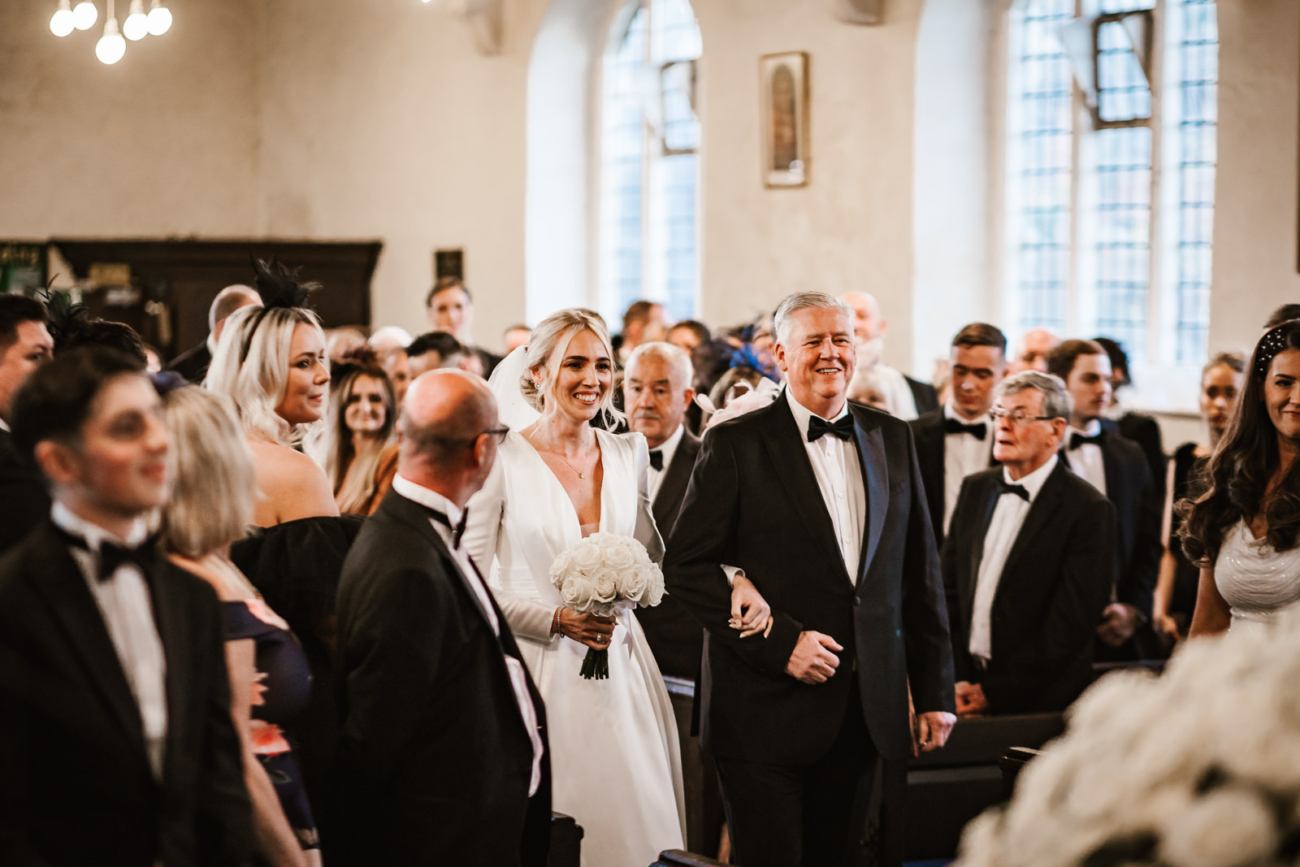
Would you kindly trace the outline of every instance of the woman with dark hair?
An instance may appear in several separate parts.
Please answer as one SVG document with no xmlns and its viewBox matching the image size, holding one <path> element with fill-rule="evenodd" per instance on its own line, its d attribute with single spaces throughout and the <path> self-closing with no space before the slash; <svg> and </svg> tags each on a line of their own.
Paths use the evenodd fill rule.
<svg viewBox="0 0 1300 867">
<path fill-rule="evenodd" d="M 1189 637 L 1193 638 L 1264 622 L 1300 597 L 1300 465 L 1295 459 L 1300 452 L 1300 321 L 1289 321 L 1269 331 L 1259 341 L 1252 356 L 1242 396 L 1223 438 L 1207 464 L 1208 489 L 1197 498 L 1179 503 L 1185 522 L 1180 535 L 1187 558 L 1200 567 L 1198 598 Z"/>
<path fill-rule="evenodd" d="M 386 455 L 394 455 L 386 447 L 392 438 L 396 422 L 395 390 L 382 368 L 365 360 L 357 362 L 347 362 L 336 368 L 331 394 L 333 408 L 326 467 L 340 512 L 346 514 L 369 515 L 377 505 L 378 479 L 383 473 Z"/>
<path fill-rule="evenodd" d="M 1153 623 L 1158 633 L 1176 641 L 1185 637 L 1195 608 L 1199 570 L 1186 557 L 1177 541 L 1183 522 L 1175 507 L 1182 500 L 1199 496 L 1205 490 L 1204 471 L 1210 456 L 1223 438 L 1241 392 L 1246 368 L 1246 359 L 1238 353 L 1218 353 L 1202 370 L 1199 406 L 1209 434 L 1209 446 L 1194 442 L 1184 443 L 1175 451 L 1166 475 L 1166 503 L 1163 535 L 1165 548 L 1153 601 Z"/>
</svg>

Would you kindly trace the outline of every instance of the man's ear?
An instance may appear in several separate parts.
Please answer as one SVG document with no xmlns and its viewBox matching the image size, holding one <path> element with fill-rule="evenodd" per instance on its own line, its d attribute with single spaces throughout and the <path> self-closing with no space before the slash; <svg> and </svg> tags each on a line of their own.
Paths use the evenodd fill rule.
<svg viewBox="0 0 1300 867">
<path fill-rule="evenodd" d="M 688 410 L 693 402 L 695 395 L 695 390 L 689 387 L 684 390 L 684 404 Z"/>
<path fill-rule="evenodd" d="M 55 485 L 61 486 L 70 484 L 79 480 L 81 472 L 80 456 L 70 446 L 51 440 L 44 440 L 37 444 L 34 450 L 34 457 L 43 474 Z"/>
</svg>

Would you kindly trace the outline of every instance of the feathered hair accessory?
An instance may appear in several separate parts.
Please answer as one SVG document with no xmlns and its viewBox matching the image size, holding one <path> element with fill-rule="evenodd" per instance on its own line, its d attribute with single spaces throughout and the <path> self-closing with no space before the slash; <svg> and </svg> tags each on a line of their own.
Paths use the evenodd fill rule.
<svg viewBox="0 0 1300 867">
<path fill-rule="evenodd" d="M 56 353 L 68 345 L 73 338 L 87 330 L 90 323 L 89 309 L 82 303 L 71 303 L 70 296 L 48 287 L 39 295 L 48 312 L 48 327 Z"/>
<path fill-rule="evenodd" d="M 273 255 L 270 260 L 258 259 L 250 256 L 255 272 L 255 288 L 262 301 L 262 307 L 255 315 L 254 321 L 245 334 L 239 358 L 241 366 L 247 358 L 253 338 L 269 311 L 278 308 L 287 309 L 300 308 L 311 309 L 309 302 L 310 293 L 323 287 L 319 282 L 302 282 L 297 275 L 302 268 L 291 268 L 282 263 Z"/>
</svg>

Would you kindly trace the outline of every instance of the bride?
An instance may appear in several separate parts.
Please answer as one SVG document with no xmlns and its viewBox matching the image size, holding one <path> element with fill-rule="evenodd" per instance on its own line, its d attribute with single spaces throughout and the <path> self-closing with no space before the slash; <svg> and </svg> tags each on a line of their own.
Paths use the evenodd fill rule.
<svg viewBox="0 0 1300 867">
<path fill-rule="evenodd" d="M 503 361 L 491 379 L 503 420 L 514 429 L 506 436 L 489 479 L 470 503 L 466 545 L 476 563 L 491 564 L 490 583 L 547 706 L 554 810 L 573 816 L 584 829 L 583 867 L 645 867 L 664 849 L 684 848 L 684 806 L 678 735 L 670 702 L 658 668 L 635 617 L 625 610 L 608 619 L 564 609 L 547 573 L 554 559 L 585 536 L 598 531 L 636 537 L 656 562 L 662 559 L 663 543 L 655 527 L 646 497 L 648 449 L 641 434 L 617 435 L 589 425 L 598 412 L 612 413 L 613 354 L 604 324 L 589 313 L 566 309 L 547 318 L 533 332 L 529 343 Z M 608 649 L 609 679 L 588 681 L 579 674 L 587 648 Z"/>
</svg>

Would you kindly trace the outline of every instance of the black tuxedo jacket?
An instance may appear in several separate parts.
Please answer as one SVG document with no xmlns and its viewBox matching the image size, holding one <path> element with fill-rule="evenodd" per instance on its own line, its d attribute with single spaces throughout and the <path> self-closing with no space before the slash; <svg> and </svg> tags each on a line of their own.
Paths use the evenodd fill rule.
<svg viewBox="0 0 1300 867">
<path fill-rule="evenodd" d="M 212 361 L 212 355 L 205 341 L 176 357 L 168 365 L 166 369 L 177 373 L 192 384 L 201 384 L 206 375 Z"/>
<path fill-rule="evenodd" d="M 979 671 L 968 652 L 974 597 L 989 526 L 1001 494 L 1001 467 L 967 476 L 962 487 L 942 561 L 958 679 L 981 684 L 993 714 L 1062 711 L 1090 683 L 1095 633 L 1115 579 L 1117 532 L 1114 506 L 1102 494 L 1059 461 L 1031 505 L 1003 569 L 991 611 L 991 659 L 986 671 Z"/>
<path fill-rule="evenodd" d="M 1161 531 L 1165 487 L 1152 479 L 1147 458 L 1139 445 L 1115 433 L 1111 424 L 1104 423 L 1100 446 L 1103 456 L 1107 494 L 1117 513 L 1119 570 L 1116 586 L 1116 600 L 1133 606 L 1150 619 L 1153 599 L 1163 547 Z M 1063 444 L 1068 458 L 1069 438 Z"/>
<path fill-rule="evenodd" d="M 846 568 L 800 432 L 784 393 L 771 405 L 719 425 L 707 433 L 666 555 L 666 587 L 707 629 L 701 712 L 703 743 L 719 757 L 772 764 L 805 765 L 824 757 L 842 727 L 854 677 L 859 682 L 863 716 L 876 747 L 887 761 L 909 756 L 908 683 L 918 712 L 953 711 L 952 657 L 939 564 L 909 427 L 885 413 L 850 404 L 867 503 L 860 562 L 850 575 Z M 771 636 L 742 639 L 729 627 L 730 589 L 720 564 L 741 567 L 772 607 L 775 623 Z M 837 673 L 825 684 L 805 685 L 784 672 L 802 630 L 825 632 L 845 647 Z"/>
<path fill-rule="evenodd" d="M 933 533 L 941 549 L 944 542 L 944 531 L 943 522 L 945 509 L 946 477 L 946 444 L 945 419 L 943 407 L 924 414 L 909 423 L 914 437 L 921 477 L 926 493 Z M 987 436 L 992 437 L 994 432 L 990 424 Z M 990 467 L 998 465 L 990 456 Z"/>
<path fill-rule="evenodd" d="M 232 722 L 228 674 L 224 654 L 224 618 L 215 594 L 207 583 L 170 565 L 149 581 L 153 613 L 165 655 L 168 723 L 162 780 L 157 782 L 151 771 L 139 711 L 99 608 L 67 546 L 47 519 L 0 561 L 0 864 L 47 865 L 113 864 L 137 867 L 247 864 L 253 848 L 249 800 L 244 786 L 241 746 Z"/>
<path fill-rule="evenodd" d="M 937 390 L 931 385 L 904 375 L 905 379 L 913 397 L 918 416 L 940 408 Z"/>
<path fill-rule="evenodd" d="M 18 543 L 49 514 L 51 503 L 44 478 L 32 459 L 18 449 L 10 432 L 0 429 L 0 555 L 8 551 Z"/>
<path fill-rule="evenodd" d="M 533 750 L 515 699 L 505 659 L 520 654 L 504 616 L 493 602 L 502 633 L 496 637 L 474 591 L 459 570 L 423 507 L 391 490 L 363 527 L 345 561 L 338 594 L 338 642 L 336 676 L 343 722 L 333 781 L 338 807 L 334 822 L 339 857 L 348 865 L 546 865 L 549 838 L 550 802 L 549 757 L 544 757 L 542 782 L 534 798 L 528 796 Z M 530 678 L 529 685 L 545 741 L 544 705 Z"/>
<path fill-rule="evenodd" d="M 692 680 L 698 678 L 704 641 L 702 628 L 670 593 L 665 595 L 660 605 L 652 608 L 636 608 L 636 615 L 662 673 L 669 676 Z M 684 431 L 670 464 L 666 468 L 662 482 L 652 505 L 652 513 L 662 538 L 670 537 L 683 501 L 700 447 L 700 440 L 688 431 Z"/>
<path fill-rule="evenodd" d="M 1142 450 L 1147 459 L 1153 480 L 1163 492 L 1167 475 L 1168 459 L 1163 450 L 1161 430 L 1157 419 L 1147 415 L 1128 411 L 1117 422 L 1109 419 L 1102 419 L 1102 426 L 1136 443 Z"/>
</svg>

